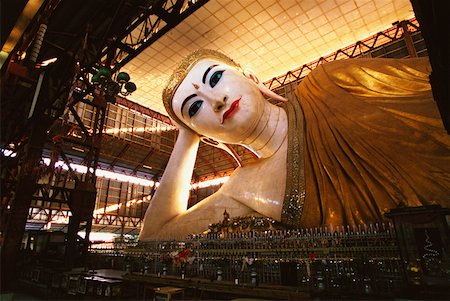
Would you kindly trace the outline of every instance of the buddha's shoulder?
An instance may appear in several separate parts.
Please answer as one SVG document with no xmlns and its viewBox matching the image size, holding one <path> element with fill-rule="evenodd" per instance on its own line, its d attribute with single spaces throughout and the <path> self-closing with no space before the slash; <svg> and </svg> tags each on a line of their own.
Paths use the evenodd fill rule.
<svg viewBox="0 0 450 301">
<path fill-rule="evenodd" d="M 276 155 L 269 158 L 263 158 L 257 159 L 235 169 L 228 181 L 236 182 L 242 181 L 246 179 L 253 181 L 256 179 L 259 181 L 263 181 L 266 179 L 273 179 L 277 177 L 283 177 L 286 172 L 286 155 L 281 154 L 277 156 Z"/>
<path fill-rule="evenodd" d="M 317 66 L 308 76 L 317 76 L 323 73 L 329 75 L 347 73 L 355 73 L 364 72 L 368 69 L 375 70 L 383 73 L 383 70 L 398 69 L 408 70 L 410 71 L 415 70 L 430 74 L 431 69 L 428 57 L 421 57 L 419 58 L 406 58 L 402 59 L 386 58 L 359 58 L 339 60 L 323 63 Z"/>
</svg>

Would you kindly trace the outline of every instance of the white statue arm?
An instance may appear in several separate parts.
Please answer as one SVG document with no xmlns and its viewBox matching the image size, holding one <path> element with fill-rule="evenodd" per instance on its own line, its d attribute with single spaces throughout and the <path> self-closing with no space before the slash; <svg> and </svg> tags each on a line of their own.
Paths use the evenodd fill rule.
<svg viewBox="0 0 450 301">
<path fill-rule="evenodd" d="M 223 213 L 225 209 L 233 216 L 240 216 L 250 214 L 256 214 L 256 210 L 243 204 L 241 200 L 231 196 L 230 191 L 232 187 L 223 191 L 220 190 L 200 202 L 188 210 L 187 207 L 189 197 L 190 185 L 196 157 L 200 141 L 199 136 L 191 131 L 181 127 L 179 135 L 162 178 L 159 186 L 150 202 L 149 206 L 144 217 L 139 237 L 140 241 L 156 239 L 183 238 L 186 234 L 193 233 L 200 233 L 208 229 L 208 225 L 215 222 L 219 222 L 223 217 Z M 236 184 L 231 186 L 241 186 Z M 234 181 L 230 181 L 232 185 Z"/>
<path fill-rule="evenodd" d="M 200 140 L 197 134 L 180 126 L 179 135 L 159 185 L 151 201 L 144 218 L 139 239 L 145 239 L 154 236 L 162 226 L 175 217 L 186 211 L 189 196 L 190 186 L 193 171 Z"/>
</svg>

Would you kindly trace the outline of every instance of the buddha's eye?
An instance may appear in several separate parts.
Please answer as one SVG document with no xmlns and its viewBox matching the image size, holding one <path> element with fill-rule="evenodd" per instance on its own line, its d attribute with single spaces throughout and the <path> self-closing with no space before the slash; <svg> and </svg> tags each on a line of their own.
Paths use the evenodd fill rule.
<svg viewBox="0 0 450 301">
<path fill-rule="evenodd" d="M 210 86 L 213 88 L 215 87 L 218 82 L 219 82 L 222 77 L 224 70 L 220 70 L 213 73 L 209 81 Z"/>
<path fill-rule="evenodd" d="M 203 103 L 203 101 L 202 100 L 198 100 L 191 104 L 188 110 L 189 117 L 191 118 L 198 112 L 201 107 Z"/>
</svg>

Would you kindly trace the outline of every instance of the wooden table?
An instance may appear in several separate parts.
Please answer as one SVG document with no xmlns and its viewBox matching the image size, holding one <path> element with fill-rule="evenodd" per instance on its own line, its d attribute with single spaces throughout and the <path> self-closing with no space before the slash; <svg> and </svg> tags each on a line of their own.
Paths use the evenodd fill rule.
<svg viewBox="0 0 450 301">
<path fill-rule="evenodd" d="M 238 297 L 243 297 L 276 300 L 276 299 L 291 300 L 310 300 L 311 298 L 310 292 L 304 291 L 298 291 L 295 287 L 277 286 L 261 285 L 257 287 L 246 284 L 241 284 L 237 285 L 233 282 L 221 281 L 216 281 L 212 282 L 204 279 L 190 278 L 184 279 L 169 276 L 159 277 L 155 275 L 132 274 L 124 275 L 124 280 L 129 283 L 138 283 L 149 290 L 153 289 L 156 295 L 156 288 L 168 287 L 181 288 L 195 290 L 199 292 L 209 292 L 230 294 L 231 293 Z"/>
<path fill-rule="evenodd" d="M 90 294 L 99 296 L 110 297 L 115 297 L 120 296 L 122 280 L 113 279 L 109 279 L 101 277 L 95 276 L 87 276 L 82 279 L 86 281 L 84 292 L 84 294 Z"/>
<path fill-rule="evenodd" d="M 184 293 L 185 289 L 177 287 L 165 286 L 166 287 L 161 287 L 155 288 L 154 293 L 155 291 L 155 300 L 158 301 L 168 301 L 172 300 L 172 296 L 174 295 L 181 294 L 184 299 Z"/>
</svg>

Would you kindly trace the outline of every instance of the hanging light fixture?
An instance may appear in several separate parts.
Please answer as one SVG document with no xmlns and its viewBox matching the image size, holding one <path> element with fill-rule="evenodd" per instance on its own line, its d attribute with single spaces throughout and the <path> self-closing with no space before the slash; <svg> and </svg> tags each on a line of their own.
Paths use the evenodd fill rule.
<svg viewBox="0 0 450 301">
<path fill-rule="evenodd" d="M 98 70 L 96 74 L 92 76 L 91 81 L 96 87 L 96 88 L 104 91 L 106 100 L 112 103 L 115 103 L 115 98 L 119 93 L 123 96 L 128 96 L 137 89 L 136 85 L 130 81 L 130 75 L 125 72 L 120 72 L 113 78 L 111 71 L 108 67 L 101 66 Z"/>
</svg>

